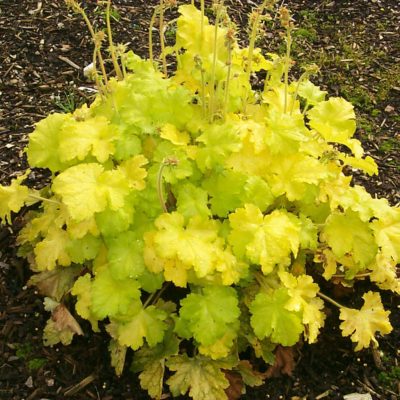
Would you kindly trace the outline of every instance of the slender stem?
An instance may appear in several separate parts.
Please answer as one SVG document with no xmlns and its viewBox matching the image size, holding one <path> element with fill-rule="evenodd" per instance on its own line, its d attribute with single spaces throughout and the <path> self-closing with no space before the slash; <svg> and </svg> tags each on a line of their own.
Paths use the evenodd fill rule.
<svg viewBox="0 0 400 400">
<path fill-rule="evenodd" d="M 231 76 L 232 58 L 232 41 L 229 37 L 228 40 L 228 53 L 227 68 L 228 66 L 227 76 L 225 84 L 224 108 L 223 112 L 224 116 L 225 117 L 227 110 L 227 105 L 229 98 L 229 88 Z"/>
<path fill-rule="evenodd" d="M 149 58 L 152 64 L 153 64 L 154 61 L 153 56 L 153 29 L 155 22 L 156 17 L 158 12 L 158 7 L 155 7 L 154 11 L 151 18 L 149 26 Z"/>
<path fill-rule="evenodd" d="M 164 26 L 164 0 L 160 0 L 159 22 L 159 34 L 160 38 L 161 54 L 163 67 L 163 71 L 166 78 L 168 73 L 167 70 L 167 66 L 165 50 Z"/>
<path fill-rule="evenodd" d="M 287 37 L 286 56 L 285 60 L 284 81 L 285 86 L 284 99 L 284 113 L 288 112 L 287 111 L 288 95 L 288 85 L 289 87 L 288 78 L 290 59 L 291 47 L 292 43 L 291 30 L 290 25 L 287 29 Z"/>
<path fill-rule="evenodd" d="M 303 80 L 307 78 L 309 74 L 307 73 L 309 72 L 304 72 L 300 77 L 297 83 L 296 89 L 294 95 L 292 102 L 291 108 L 290 111 L 290 115 L 292 115 L 294 108 L 295 103 L 297 98 L 300 85 L 303 81 Z"/>
<path fill-rule="evenodd" d="M 87 26 L 93 41 L 95 45 L 95 50 L 97 53 L 97 57 L 99 61 L 104 81 L 107 86 L 108 81 L 107 76 L 104 65 L 104 61 L 101 52 L 100 47 L 97 43 L 98 41 L 92 24 L 91 23 L 84 10 L 79 6 L 78 10 L 79 12 L 82 16 Z"/>
<path fill-rule="evenodd" d="M 318 292 L 317 295 L 323 299 L 329 302 L 339 308 L 346 308 L 346 307 L 337 302 L 331 298 L 320 292 Z"/>
<path fill-rule="evenodd" d="M 206 113 L 206 105 L 205 92 L 205 88 L 206 84 L 205 81 L 204 70 L 202 66 L 200 71 L 201 75 L 201 82 L 202 86 L 201 91 L 202 111 L 202 114 L 203 118 L 205 117 Z"/>
<path fill-rule="evenodd" d="M 213 120 L 215 109 L 215 77 L 217 60 L 218 48 L 217 44 L 218 38 L 218 33 L 220 14 L 220 8 L 218 5 L 217 9 L 214 30 L 214 45 L 212 69 L 210 87 L 209 111 L 209 116 L 211 123 Z"/>
<path fill-rule="evenodd" d="M 306 103 L 303 110 L 302 114 L 305 115 L 308 110 L 308 109 L 310 106 L 309 102 L 308 101 L 307 99 L 306 102 Z"/>
<path fill-rule="evenodd" d="M 268 0 L 264 0 L 262 4 L 258 8 L 255 12 L 254 20 L 253 21 L 248 49 L 247 62 L 245 70 L 246 74 L 246 81 L 250 83 L 250 78 L 251 74 L 253 57 L 258 30 L 259 28 L 260 18 L 267 4 Z M 246 114 L 246 111 L 248 99 L 248 93 L 246 93 L 243 104 L 243 114 Z"/>
<path fill-rule="evenodd" d="M 155 304 L 159 299 L 163 293 L 168 287 L 172 283 L 168 282 L 165 282 L 162 287 L 161 289 L 156 292 L 156 295 L 153 300 L 152 303 Z"/>
<path fill-rule="evenodd" d="M 205 5 L 204 0 L 200 0 L 201 18 L 201 27 L 200 36 L 201 44 L 201 48 L 203 47 L 204 39 L 203 41 L 204 31 L 204 27 L 205 9 Z"/>
<path fill-rule="evenodd" d="M 123 79 L 123 75 L 116 56 L 115 51 L 112 35 L 111 23 L 110 18 L 110 14 L 111 0 L 107 0 L 106 7 L 106 17 L 107 33 L 109 44 L 109 48 L 113 64 L 117 77 L 118 81 Z"/>
<path fill-rule="evenodd" d="M 159 200 L 162 208 L 165 213 L 168 213 L 168 209 L 167 209 L 163 193 L 163 171 L 167 163 L 163 162 L 160 167 L 157 176 L 157 191 Z"/>
<path fill-rule="evenodd" d="M 143 309 L 144 309 L 151 303 L 153 303 L 153 299 L 155 296 L 157 292 L 152 292 L 154 293 L 150 293 L 145 302 L 143 305 Z"/>
<path fill-rule="evenodd" d="M 31 198 L 39 201 L 43 201 L 48 202 L 54 204 L 61 205 L 61 203 L 59 201 L 53 200 L 43 197 L 39 195 L 37 195 L 30 193 L 29 196 Z"/>
<path fill-rule="evenodd" d="M 371 276 L 372 272 L 366 272 L 368 273 L 363 273 L 357 274 L 353 277 L 355 278 L 363 278 Z M 331 276 L 333 277 L 331 278 L 343 278 L 347 277 L 343 274 L 335 274 Z"/>
</svg>

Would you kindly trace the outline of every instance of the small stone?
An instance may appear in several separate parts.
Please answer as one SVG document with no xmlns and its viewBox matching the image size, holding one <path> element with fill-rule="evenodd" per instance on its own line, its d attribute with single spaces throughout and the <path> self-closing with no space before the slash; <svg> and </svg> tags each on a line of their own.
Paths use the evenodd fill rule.
<svg viewBox="0 0 400 400">
<path fill-rule="evenodd" d="M 384 111 L 388 113 L 392 113 L 395 109 L 393 106 L 389 105 L 387 105 L 384 110 Z"/>
<path fill-rule="evenodd" d="M 29 376 L 27 380 L 25 382 L 25 386 L 29 387 L 27 388 L 32 388 L 33 386 L 33 380 L 32 376 Z"/>
</svg>

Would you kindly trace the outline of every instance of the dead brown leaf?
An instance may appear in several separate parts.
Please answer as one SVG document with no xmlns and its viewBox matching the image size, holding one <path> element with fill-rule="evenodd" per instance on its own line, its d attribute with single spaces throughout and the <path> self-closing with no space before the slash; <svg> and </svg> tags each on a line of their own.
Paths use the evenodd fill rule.
<svg viewBox="0 0 400 400">
<path fill-rule="evenodd" d="M 225 376 L 229 382 L 229 386 L 225 391 L 226 394 L 228 398 L 228 400 L 239 400 L 242 394 L 243 386 L 244 386 L 242 377 L 238 372 L 226 370 L 225 372 L 224 370 Z"/>
<path fill-rule="evenodd" d="M 283 375 L 287 375 L 291 376 L 295 366 L 294 351 L 294 347 L 286 347 L 278 345 L 275 351 L 275 363 L 269 367 L 265 374 L 266 378 L 277 377 Z"/>
<path fill-rule="evenodd" d="M 83 335 L 83 332 L 80 326 L 76 320 L 71 314 L 68 310 L 63 304 L 59 304 L 54 310 L 51 317 L 55 324 L 56 330 L 62 331 L 68 329 L 73 332 L 79 335 Z"/>
</svg>

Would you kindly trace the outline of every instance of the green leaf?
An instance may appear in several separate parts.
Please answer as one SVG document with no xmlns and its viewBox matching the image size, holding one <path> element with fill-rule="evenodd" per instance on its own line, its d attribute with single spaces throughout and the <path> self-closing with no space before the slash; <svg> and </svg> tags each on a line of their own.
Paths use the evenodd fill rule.
<svg viewBox="0 0 400 400">
<path fill-rule="evenodd" d="M 97 225 L 99 229 L 103 236 L 115 236 L 119 234 L 128 230 L 129 226 L 133 223 L 134 215 L 134 210 L 132 205 L 127 201 L 124 206 L 115 210 L 107 208 L 102 212 L 96 213 L 95 217 Z"/>
<path fill-rule="evenodd" d="M 208 217 L 211 213 L 208 207 L 208 195 L 206 191 L 190 183 L 179 186 L 176 194 L 177 200 L 177 211 L 181 214 L 187 219 L 199 215 L 204 217 Z"/>
<path fill-rule="evenodd" d="M 82 264 L 87 260 L 93 260 L 96 256 L 99 250 L 102 243 L 101 239 L 90 234 L 83 236 L 83 238 L 70 241 L 67 245 L 67 251 L 73 263 Z"/>
<path fill-rule="evenodd" d="M 108 239 L 106 242 L 108 250 L 107 257 L 109 263 L 110 271 L 113 277 L 118 280 L 128 278 L 133 278 L 137 279 L 143 272 L 145 268 L 143 257 L 143 240 L 139 238 L 135 231 L 127 231 Z"/>
<path fill-rule="evenodd" d="M 270 296 L 262 292 L 257 294 L 255 299 L 250 306 L 250 310 L 252 315 L 251 320 L 251 324 L 257 337 L 260 339 L 270 337 L 273 342 L 281 344 L 285 346 L 291 346 L 298 342 L 303 329 L 301 318 L 298 312 L 293 311 L 289 311 L 286 307 L 290 299 L 287 289 L 282 288 L 275 290 Z"/>
<path fill-rule="evenodd" d="M 229 287 L 210 286 L 203 289 L 202 294 L 192 293 L 181 301 L 180 318 L 180 324 L 183 324 L 191 333 L 196 340 L 203 345 L 207 346 L 212 344 L 223 337 L 229 325 L 236 321 L 239 317 L 240 313 L 236 292 L 233 288 Z"/>
<path fill-rule="evenodd" d="M 92 284 L 92 310 L 94 314 L 98 319 L 102 319 L 107 316 L 112 317 L 127 313 L 133 305 L 139 300 L 140 296 L 139 284 L 136 280 L 128 278 L 122 280 L 118 280 L 113 277 L 110 270 L 106 267 L 98 270 Z"/>
</svg>

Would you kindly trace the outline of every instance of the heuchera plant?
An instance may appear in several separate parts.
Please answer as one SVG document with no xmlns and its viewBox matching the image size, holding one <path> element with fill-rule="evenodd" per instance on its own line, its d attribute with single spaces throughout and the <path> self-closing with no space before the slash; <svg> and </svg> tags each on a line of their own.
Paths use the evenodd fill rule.
<svg viewBox="0 0 400 400">
<path fill-rule="evenodd" d="M 141 384 L 152 398 L 161 399 L 164 377 L 173 396 L 188 393 L 194 400 L 227 399 L 228 371 L 236 371 L 246 385 L 261 385 L 264 377 L 243 355 L 251 352 L 268 364 L 273 363 L 276 346 L 291 346 L 303 340 L 314 344 L 325 321 L 324 301 L 340 307 L 340 330 L 355 343 L 355 351 L 377 344 L 376 334 L 388 334 L 392 328 L 377 291 L 365 292 L 361 310 L 341 305 L 319 289 L 324 280 L 347 286 L 366 279 L 382 290 L 400 292 L 395 268 L 400 258 L 400 210 L 383 199 L 373 198 L 342 171 L 351 167 L 376 175 L 378 167 L 370 157 L 364 157 L 360 142 L 352 137 L 356 128 L 353 106 L 342 98 L 328 96 L 308 79 L 317 67 L 308 67 L 298 80 L 289 81 L 291 33 L 294 28 L 287 10 L 280 9 L 280 21 L 286 32 L 287 54 L 263 54 L 255 45 L 259 28 L 272 2 L 266 1 L 251 13 L 249 47 L 240 47 L 235 37 L 235 28 L 221 3 L 214 4 L 215 22 L 213 26 L 204 14 L 204 2 L 198 10 L 193 4 L 180 6 L 174 47 L 164 46 L 164 2 L 155 10 L 159 17 L 162 55 L 159 69 L 152 55 L 148 61 L 112 43 L 109 0 L 106 15 L 109 46 L 116 77 L 107 79 L 100 50 L 103 33 L 96 33 L 80 6 L 70 0 L 72 7 L 83 14 L 94 38 L 94 78 L 100 91 L 92 104 L 67 114 L 53 113 L 38 123 L 25 150 L 31 167 L 48 168 L 52 173 L 51 183 L 39 191 L 22 185 L 29 172 L 0 188 L 0 218 L 11 223 L 11 212 L 17 212 L 25 205 L 38 204 L 26 214 L 26 224 L 19 234 L 20 254 L 27 259 L 34 274 L 30 281 L 46 296 L 45 305 L 52 314 L 44 330 L 44 344 L 70 343 L 74 335 L 83 331 L 64 303 L 72 296 L 76 300 L 75 311 L 97 331 L 104 326 L 111 338 L 109 347 L 113 366 L 121 374 L 128 348 L 134 351 L 132 369 L 139 374 Z M 266 76 L 262 90 L 252 88 L 252 76 L 262 70 Z M 176 69 L 168 73 L 167 57 L 174 57 Z"/>
</svg>

